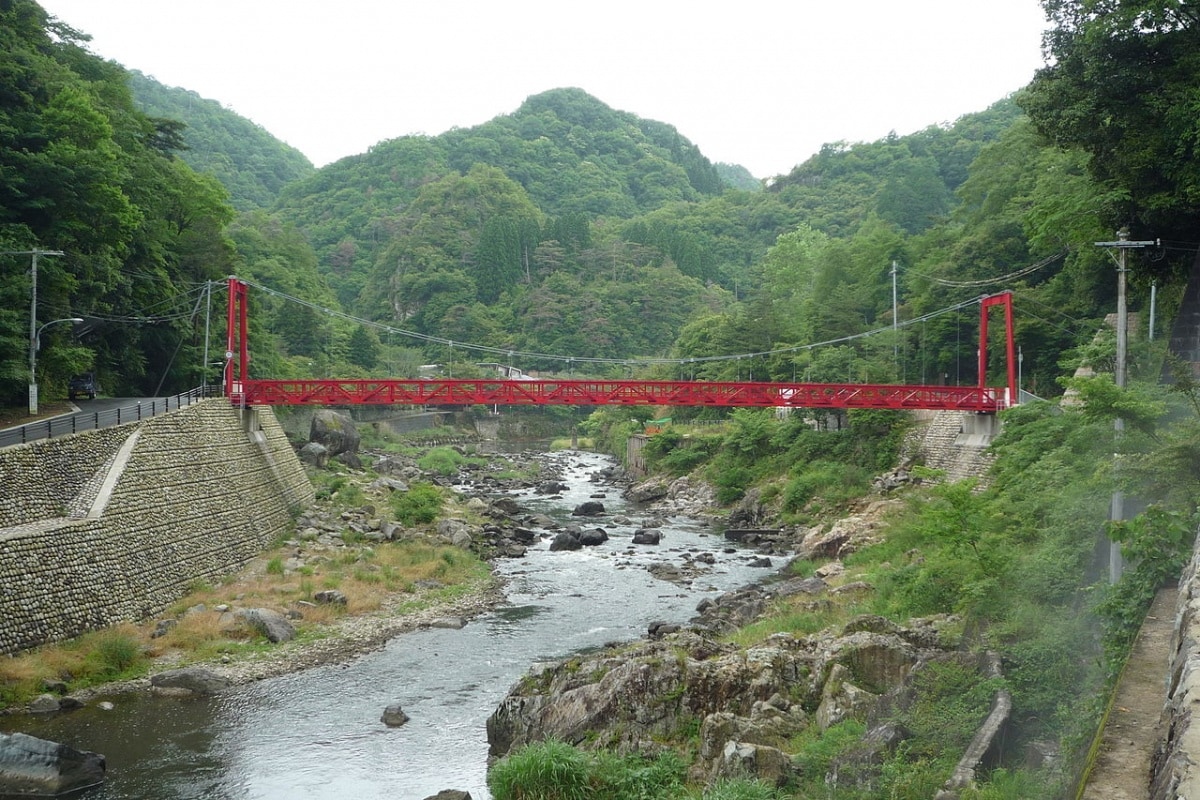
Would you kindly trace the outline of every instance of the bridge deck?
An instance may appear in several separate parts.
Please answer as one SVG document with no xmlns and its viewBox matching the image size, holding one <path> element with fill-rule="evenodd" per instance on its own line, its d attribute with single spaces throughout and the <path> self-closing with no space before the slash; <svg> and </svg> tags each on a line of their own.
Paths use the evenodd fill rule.
<svg viewBox="0 0 1200 800">
<path fill-rule="evenodd" d="M 232 382 L 227 389 L 232 401 L 249 405 L 585 405 L 608 405 L 916 409 L 994 412 L 1008 406 L 1005 389 L 990 387 L 901 385 L 605 380 L 401 379 L 397 380 L 245 380 Z"/>
</svg>

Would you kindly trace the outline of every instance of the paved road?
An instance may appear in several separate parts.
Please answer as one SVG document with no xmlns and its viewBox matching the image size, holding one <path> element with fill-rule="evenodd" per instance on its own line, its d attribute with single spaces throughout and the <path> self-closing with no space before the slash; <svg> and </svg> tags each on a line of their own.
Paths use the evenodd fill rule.
<svg viewBox="0 0 1200 800">
<path fill-rule="evenodd" d="M 135 421 L 178 409 L 200 399 L 198 391 L 169 397 L 141 398 L 98 398 L 94 400 L 81 399 L 72 403 L 79 411 L 39 420 L 25 425 L 0 430 L 0 448 L 58 436 Z"/>
</svg>

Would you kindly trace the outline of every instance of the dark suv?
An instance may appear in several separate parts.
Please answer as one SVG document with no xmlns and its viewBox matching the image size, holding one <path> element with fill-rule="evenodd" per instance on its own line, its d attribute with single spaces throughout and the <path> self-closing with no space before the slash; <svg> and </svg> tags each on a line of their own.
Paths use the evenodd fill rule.
<svg viewBox="0 0 1200 800">
<path fill-rule="evenodd" d="M 68 396 L 70 400 L 76 399 L 76 397 L 85 395 L 90 399 L 95 399 L 100 390 L 99 384 L 95 377 L 94 373 L 89 372 L 74 376 L 70 379 L 68 387 Z"/>
</svg>

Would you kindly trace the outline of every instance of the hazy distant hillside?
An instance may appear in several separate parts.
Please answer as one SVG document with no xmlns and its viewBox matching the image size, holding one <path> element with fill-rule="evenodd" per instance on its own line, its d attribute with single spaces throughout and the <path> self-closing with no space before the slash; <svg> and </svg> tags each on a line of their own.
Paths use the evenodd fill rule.
<svg viewBox="0 0 1200 800">
<path fill-rule="evenodd" d="M 750 191 L 756 191 L 762 188 L 761 181 L 750 173 L 748 169 L 743 166 L 719 162 L 714 165 L 722 181 L 732 188 Z"/>
<path fill-rule="evenodd" d="M 214 175 L 229 191 L 233 205 L 238 209 L 268 208 L 274 204 L 283 185 L 314 173 L 314 166 L 301 152 L 277 139 L 265 129 L 225 108 L 217 101 L 203 98 L 193 91 L 165 86 L 152 78 L 131 69 L 130 86 L 139 108 L 150 117 L 176 120 L 187 125 L 181 136 L 188 148 L 178 154 L 193 169 Z"/>
<path fill-rule="evenodd" d="M 463 175 L 476 163 L 496 167 L 519 184 L 543 213 L 555 216 L 579 212 L 595 217 L 628 218 L 678 200 L 693 201 L 719 194 L 724 187 L 713 164 L 672 126 L 616 111 L 579 89 L 557 89 L 531 97 L 515 112 L 471 128 L 455 129 L 435 137 L 407 136 L 378 143 L 365 154 L 345 158 L 287 190 L 280 206 L 289 217 L 310 231 L 319 250 L 348 236 L 361 238 L 354 222 L 385 217 L 416 198 L 422 186 L 453 171 Z"/>
</svg>

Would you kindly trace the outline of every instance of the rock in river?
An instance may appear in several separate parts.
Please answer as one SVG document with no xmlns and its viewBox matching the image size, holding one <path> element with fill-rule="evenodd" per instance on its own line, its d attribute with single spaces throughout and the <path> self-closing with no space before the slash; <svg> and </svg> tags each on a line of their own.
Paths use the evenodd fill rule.
<svg viewBox="0 0 1200 800">
<path fill-rule="evenodd" d="M 93 752 L 77 750 L 66 745 L 18 733 L 0 733 L 0 796 L 55 796 L 100 784 L 104 780 L 106 765 L 104 756 Z"/>
<path fill-rule="evenodd" d="M 209 670 L 196 667 L 189 667 L 163 672 L 151 676 L 150 681 L 151 685 L 158 688 L 183 689 L 199 694 L 213 694 L 230 686 L 230 680 Z"/>
</svg>

